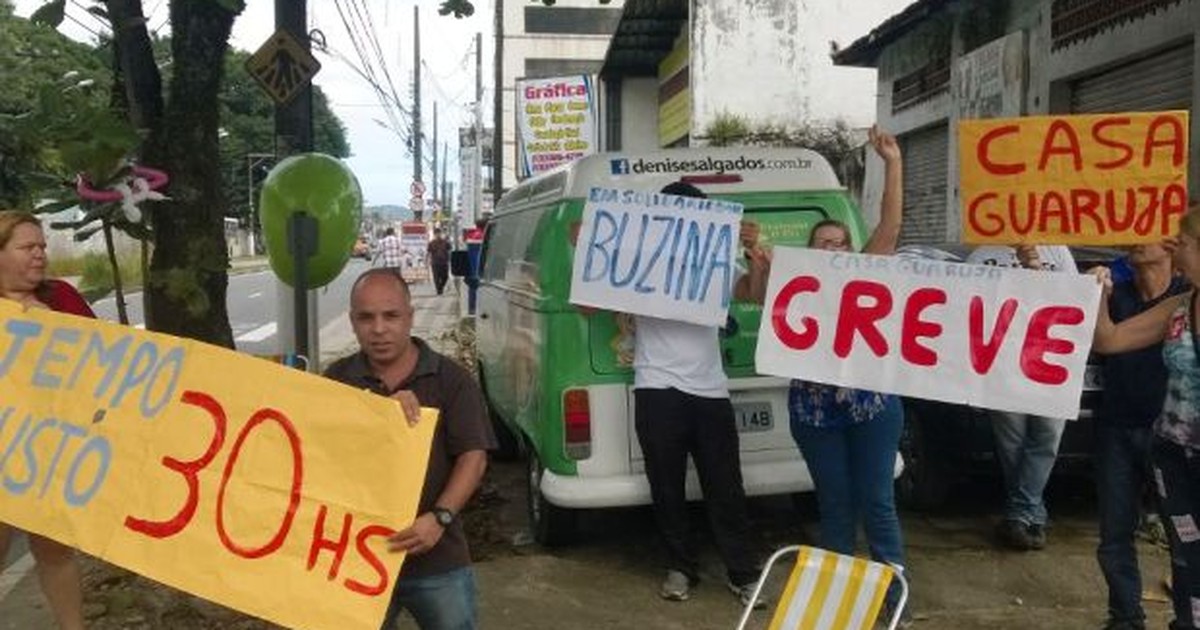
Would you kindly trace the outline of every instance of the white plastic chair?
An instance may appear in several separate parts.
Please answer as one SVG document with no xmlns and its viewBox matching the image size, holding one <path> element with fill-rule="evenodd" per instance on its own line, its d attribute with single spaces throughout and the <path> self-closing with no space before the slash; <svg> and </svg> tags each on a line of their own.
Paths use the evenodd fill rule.
<svg viewBox="0 0 1200 630">
<path fill-rule="evenodd" d="M 889 630 L 896 630 L 908 598 L 908 585 L 899 567 L 806 546 L 793 545 L 779 549 L 768 560 L 755 587 L 754 593 L 739 622 L 736 630 L 744 630 L 773 565 L 786 555 L 796 553 L 796 560 L 768 625 L 768 630 L 871 630 L 881 610 L 885 595 L 893 579 L 899 580 L 901 594 L 888 626 Z"/>
</svg>

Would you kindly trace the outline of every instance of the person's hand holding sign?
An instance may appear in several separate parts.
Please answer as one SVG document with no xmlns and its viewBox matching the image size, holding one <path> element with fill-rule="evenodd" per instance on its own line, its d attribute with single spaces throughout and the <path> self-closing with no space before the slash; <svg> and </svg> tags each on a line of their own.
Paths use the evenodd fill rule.
<svg viewBox="0 0 1200 630">
<path fill-rule="evenodd" d="M 771 251 L 760 244 L 759 239 L 762 230 L 756 221 L 741 221 L 740 226 L 739 240 L 743 247 L 748 266 L 748 273 L 735 284 L 734 293 L 735 300 L 761 302 L 765 296 L 767 281 L 769 275 L 772 257 Z"/>
<path fill-rule="evenodd" d="M 1036 245 L 1024 244 L 1020 244 L 1015 247 L 1017 258 L 1023 268 L 1038 270 L 1044 268 L 1039 256 Z"/>
<path fill-rule="evenodd" d="M 438 544 L 445 530 L 431 511 L 421 515 L 407 528 L 395 534 L 388 539 L 388 550 L 392 552 L 404 552 L 415 555 L 419 555 L 428 551 Z"/>
<path fill-rule="evenodd" d="M 401 390 L 392 394 L 391 397 L 399 402 L 403 410 L 409 426 L 415 426 L 419 421 L 421 413 L 420 408 L 420 404 L 415 394 L 409 390 Z"/>
</svg>

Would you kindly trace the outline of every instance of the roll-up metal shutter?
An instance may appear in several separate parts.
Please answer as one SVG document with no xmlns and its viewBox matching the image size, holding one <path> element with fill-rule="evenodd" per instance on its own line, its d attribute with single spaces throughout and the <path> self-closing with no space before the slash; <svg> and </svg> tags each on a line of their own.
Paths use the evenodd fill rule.
<svg viewBox="0 0 1200 630">
<path fill-rule="evenodd" d="M 1071 107 L 1073 113 L 1100 113 L 1134 111 L 1159 111 L 1177 109 L 1190 109 L 1192 101 L 1194 68 L 1194 44 L 1189 43 L 1077 80 L 1071 84 Z"/>
<path fill-rule="evenodd" d="M 945 242 L 947 237 L 947 177 L 949 144 L 948 126 L 944 124 L 903 135 L 900 140 L 904 158 L 904 213 L 900 238 L 901 244 L 928 244 Z"/>
</svg>

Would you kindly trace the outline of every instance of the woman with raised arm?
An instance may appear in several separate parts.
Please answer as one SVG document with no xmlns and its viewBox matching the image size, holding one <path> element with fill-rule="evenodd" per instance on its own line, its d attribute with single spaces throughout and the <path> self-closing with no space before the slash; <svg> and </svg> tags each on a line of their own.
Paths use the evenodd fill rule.
<svg viewBox="0 0 1200 630">
<path fill-rule="evenodd" d="M 893 482 L 904 411 L 898 396 L 876 392 L 794 380 L 789 391 L 790 430 L 804 457 L 815 484 L 820 514 L 821 547 L 846 555 L 854 555 L 859 525 L 864 529 L 872 558 L 902 567 L 904 562 L 902 536 L 894 499 Z M 880 219 L 861 252 L 888 256 L 896 252 L 902 219 L 903 197 L 902 155 L 895 137 L 875 127 L 870 130 L 869 141 L 885 164 L 885 180 Z M 744 225 L 741 237 L 751 269 L 736 286 L 738 298 L 763 303 L 772 254 L 759 244 L 756 225 Z M 825 220 L 813 226 L 807 246 L 828 251 L 853 251 L 849 226 L 839 221 Z M 889 611 L 899 593 L 893 589 L 888 596 Z"/>
</svg>

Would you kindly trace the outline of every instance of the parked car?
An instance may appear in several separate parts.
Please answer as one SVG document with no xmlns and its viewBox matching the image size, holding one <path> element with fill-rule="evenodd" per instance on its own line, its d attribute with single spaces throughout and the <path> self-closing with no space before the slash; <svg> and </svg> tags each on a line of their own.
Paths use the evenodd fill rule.
<svg viewBox="0 0 1200 630">
<path fill-rule="evenodd" d="M 942 506 L 955 482 L 973 473 L 999 474 L 989 410 L 925 399 L 905 398 L 905 424 L 899 447 L 906 467 L 897 481 L 898 499 L 909 508 L 930 509 Z M 1102 387 L 1099 355 L 1091 355 L 1087 364 L 1079 417 L 1068 423 L 1060 445 L 1056 472 L 1088 471 L 1091 463 L 1093 435 L 1092 420 L 1100 403 Z M 955 244 L 941 245 L 913 245 L 901 247 L 896 255 L 963 263 L 971 250 L 970 246 Z M 1070 248 L 1079 271 L 1114 261 L 1121 254 L 1117 250 L 1101 248 Z"/>
</svg>

